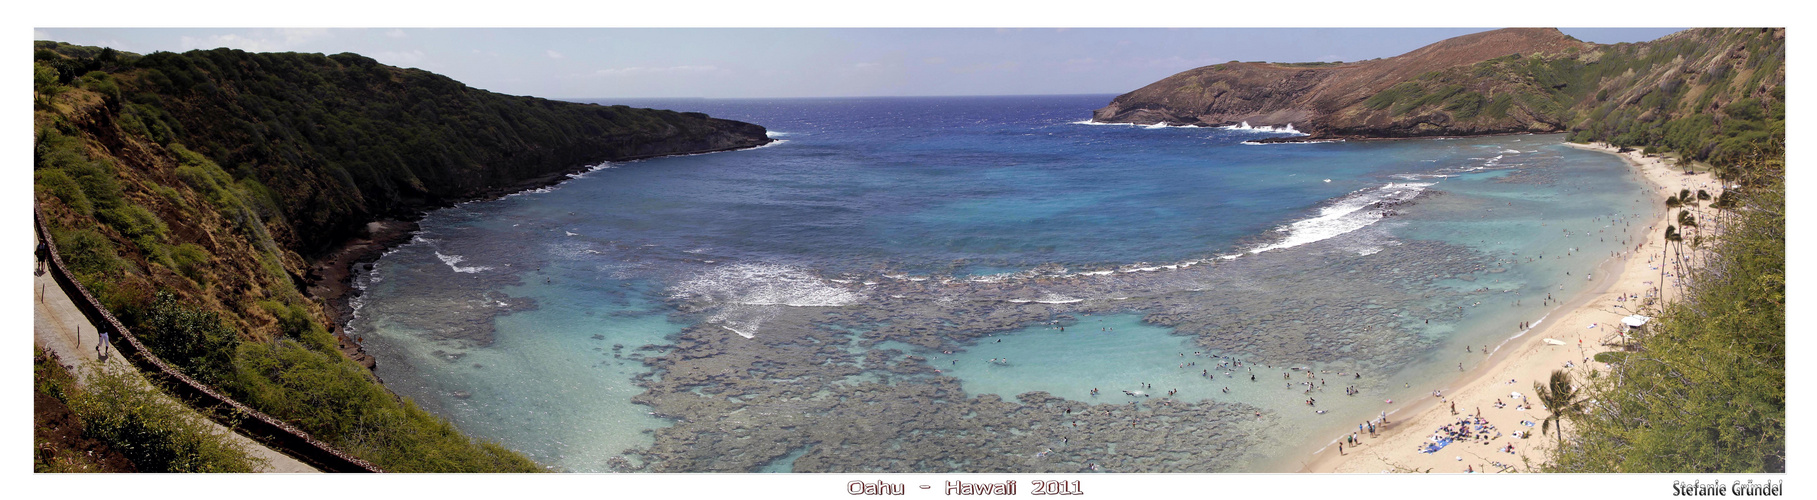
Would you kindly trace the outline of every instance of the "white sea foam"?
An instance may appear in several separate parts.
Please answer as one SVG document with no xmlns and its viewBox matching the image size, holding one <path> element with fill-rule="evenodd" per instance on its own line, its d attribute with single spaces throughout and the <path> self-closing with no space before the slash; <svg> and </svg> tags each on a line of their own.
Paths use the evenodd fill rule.
<svg viewBox="0 0 1817 500">
<path fill-rule="evenodd" d="M 523 191 L 506 195 L 505 197 L 507 198 L 530 194 L 541 194 L 553 192 L 555 187 L 552 185 Z"/>
<path fill-rule="evenodd" d="M 607 169 L 617 168 L 617 166 L 609 162 L 602 162 L 602 163 L 588 168 L 588 169 L 579 172 L 566 175 L 570 179 L 576 179 L 583 178 L 596 171 Z M 550 189 L 556 186 L 550 186 L 542 189 Z"/>
<path fill-rule="evenodd" d="M 1251 126 L 1248 122 L 1244 121 L 1237 125 L 1230 125 L 1217 128 L 1222 130 L 1264 133 L 1282 133 L 1300 136 L 1310 135 L 1296 130 L 1291 123 L 1279 127 L 1271 126 Z"/>
<path fill-rule="evenodd" d="M 702 299 L 718 304 L 757 305 L 773 305 L 803 307 L 837 307 L 855 303 L 863 299 L 863 295 L 839 286 L 808 271 L 784 265 L 740 263 L 714 267 L 676 285 L 672 291 L 672 297 L 685 300 Z"/>
<path fill-rule="evenodd" d="M 1411 200 L 1432 183 L 1391 183 L 1380 187 L 1360 190 L 1340 198 L 1320 209 L 1319 215 L 1280 227 L 1276 231 L 1288 233 L 1282 240 L 1252 249 L 1248 252 L 1254 254 L 1266 251 L 1297 246 L 1330 238 L 1366 227 L 1382 219 L 1379 213 L 1364 209 L 1378 202 L 1395 202 Z"/>
<path fill-rule="evenodd" d="M 1254 141 L 1243 141 L 1239 144 L 1248 145 L 1271 145 L 1294 144 L 1318 144 L 1344 142 L 1342 139 L 1329 139 L 1325 140 L 1298 141 L 1288 142 L 1274 142 L 1270 143 Z"/>
<path fill-rule="evenodd" d="M 1070 122 L 1070 124 L 1085 125 L 1095 125 L 1118 126 L 1137 126 L 1132 123 L 1120 123 L 1098 122 L 1089 119 L 1080 121 Z"/>
<path fill-rule="evenodd" d="M 1037 303 L 1048 304 L 1065 304 L 1082 302 L 1084 299 L 1069 297 L 1057 294 L 1049 293 L 1045 295 L 1040 299 L 1033 300 Z"/>
<path fill-rule="evenodd" d="M 786 132 L 770 130 L 766 130 L 766 136 L 770 138 L 775 138 L 784 136 L 793 135 L 789 132 Z"/>
<path fill-rule="evenodd" d="M 780 307 L 834 307 L 852 304 L 865 299 L 864 295 L 841 287 L 808 271 L 788 266 L 769 264 L 731 264 L 710 268 L 671 288 L 671 297 L 683 300 L 703 300 L 715 308 L 705 321 L 747 338 L 754 338 L 765 322 L 777 316 Z"/>
<path fill-rule="evenodd" d="M 465 257 L 458 255 L 445 255 L 436 250 L 435 254 L 438 258 L 456 272 L 470 274 L 495 269 L 490 266 L 458 266 L 459 263 L 465 261 Z"/>
<path fill-rule="evenodd" d="M 1447 174 L 1419 174 L 1405 173 L 1391 175 L 1391 177 L 1404 180 L 1414 181 L 1426 179 L 1441 178 L 1439 179 L 1453 177 L 1453 175 Z"/>
</svg>

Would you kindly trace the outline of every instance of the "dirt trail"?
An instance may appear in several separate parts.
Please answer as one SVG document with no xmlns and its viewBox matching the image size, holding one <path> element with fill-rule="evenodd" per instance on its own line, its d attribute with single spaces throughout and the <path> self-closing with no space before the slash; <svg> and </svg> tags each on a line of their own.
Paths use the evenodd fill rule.
<svg viewBox="0 0 1817 500">
<path fill-rule="evenodd" d="M 51 350 L 79 379 L 88 373 L 87 367 L 100 365 L 104 370 L 130 372 L 136 380 L 149 386 L 138 374 L 137 370 L 123 356 L 113 352 L 103 362 L 95 348 L 98 343 L 97 330 L 58 286 L 48 272 L 34 276 L 32 295 L 34 311 L 34 343 L 38 348 Z M 194 417 L 206 423 L 215 430 L 225 433 L 232 441 L 239 444 L 252 456 L 264 461 L 259 472 L 293 473 L 320 472 L 293 458 L 276 451 L 202 416 L 194 412 Z"/>
</svg>

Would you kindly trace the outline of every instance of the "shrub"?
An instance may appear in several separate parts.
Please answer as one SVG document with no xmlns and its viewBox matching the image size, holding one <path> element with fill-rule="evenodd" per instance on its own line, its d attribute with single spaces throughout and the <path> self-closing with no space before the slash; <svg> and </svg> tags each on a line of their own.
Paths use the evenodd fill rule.
<svg viewBox="0 0 1817 500">
<path fill-rule="evenodd" d="M 1595 402 L 1591 412 L 1575 417 L 1579 435 L 1553 455 L 1549 470 L 1574 472 L 1675 473 L 1708 472 L 1738 473 L 1786 471 L 1786 351 L 1785 196 L 1783 178 L 1772 172 L 1781 166 L 1770 164 L 1741 166 L 1748 195 L 1743 209 L 1732 212 L 1736 223 L 1725 228 L 1702 268 L 1691 275 L 1685 299 L 1667 305 L 1649 328 L 1651 333 L 1637 337 L 1635 351 L 1621 354 L 1610 374 L 1589 383 L 1587 396 Z"/>
<path fill-rule="evenodd" d="M 163 396 L 161 392 L 131 372 L 92 368 L 81 387 L 65 386 L 55 391 L 81 420 L 83 436 L 101 441 L 125 455 L 139 472 L 254 472 L 262 461 L 252 457 L 222 431 L 209 425 L 198 415 Z"/>
<path fill-rule="evenodd" d="M 170 253 L 177 272 L 202 286 L 206 286 L 208 282 L 207 269 L 213 258 L 208 252 L 196 244 L 190 243 L 185 243 L 175 247 Z"/>
<path fill-rule="evenodd" d="M 111 241 L 93 230 L 85 229 L 78 229 L 59 232 L 53 231 L 53 238 L 56 242 L 59 253 L 70 270 L 80 276 L 109 276 L 121 271 L 124 267 Z"/>
<path fill-rule="evenodd" d="M 230 391 L 247 403 L 299 427 L 317 437 L 393 472 L 537 472 L 541 469 L 527 458 L 498 446 L 465 438 L 453 425 L 391 395 L 369 379 L 366 371 L 337 353 L 314 351 L 291 339 L 241 344 L 235 363 L 237 372 Z"/>
<path fill-rule="evenodd" d="M 257 303 L 277 319 L 280 331 L 287 337 L 297 340 L 309 348 L 323 352 L 335 352 L 337 343 L 331 335 L 311 316 L 305 307 L 294 304 L 287 304 L 273 300 L 265 300 Z"/>
<path fill-rule="evenodd" d="M 136 323 L 135 330 L 141 339 L 154 353 L 196 378 L 210 384 L 218 384 L 233 372 L 233 357 L 241 340 L 235 332 L 224 325 L 217 314 L 183 304 L 175 295 L 164 291 L 159 291 Z"/>
<path fill-rule="evenodd" d="M 34 172 L 35 190 L 42 196 L 54 197 L 76 213 L 85 216 L 93 216 L 94 208 L 79 184 L 60 169 L 42 169 Z"/>
</svg>

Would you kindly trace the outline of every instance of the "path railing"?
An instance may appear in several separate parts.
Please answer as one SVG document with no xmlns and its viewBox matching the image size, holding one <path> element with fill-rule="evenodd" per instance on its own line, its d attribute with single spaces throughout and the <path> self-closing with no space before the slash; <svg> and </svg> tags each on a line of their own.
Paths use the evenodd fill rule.
<svg viewBox="0 0 1817 500">
<path fill-rule="evenodd" d="M 304 431 L 237 401 L 209 386 L 184 374 L 154 354 L 104 307 L 66 268 L 54 242 L 50 237 L 42 211 L 34 203 L 34 218 L 36 233 L 49 249 L 49 268 L 54 279 L 77 307 L 91 322 L 111 332 L 111 339 L 145 374 L 164 382 L 164 387 L 195 405 L 220 411 L 202 411 L 221 423 L 263 444 L 327 472 L 385 472 L 375 465 L 346 453 L 312 437 Z"/>
</svg>

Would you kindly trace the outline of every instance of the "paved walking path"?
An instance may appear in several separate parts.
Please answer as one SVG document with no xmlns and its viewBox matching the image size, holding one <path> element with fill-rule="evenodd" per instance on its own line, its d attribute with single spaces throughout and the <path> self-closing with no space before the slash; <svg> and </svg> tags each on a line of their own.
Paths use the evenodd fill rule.
<svg viewBox="0 0 1817 500">
<path fill-rule="evenodd" d="M 95 348 L 98 343 L 97 330 L 58 286 L 51 275 L 47 272 L 35 276 L 33 281 L 34 321 L 35 346 L 55 352 L 62 363 L 73 368 L 71 372 L 79 378 L 87 373 L 86 367 L 100 365 L 105 370 L 126 372 L 135 375 L 135 379 L 144 382 L 136 368 L 120 355 L 112 352 L 105 361 L 101 360 Z M 265 461 L 259 472 L 295 473 L 319 471 L 299 461 L 256 442 L 196 413 L 191 415 L 223 433 L 254 457 Z M 187 408 L 183 403 L 172 400 L 173 404 Z"/>
</svg>

